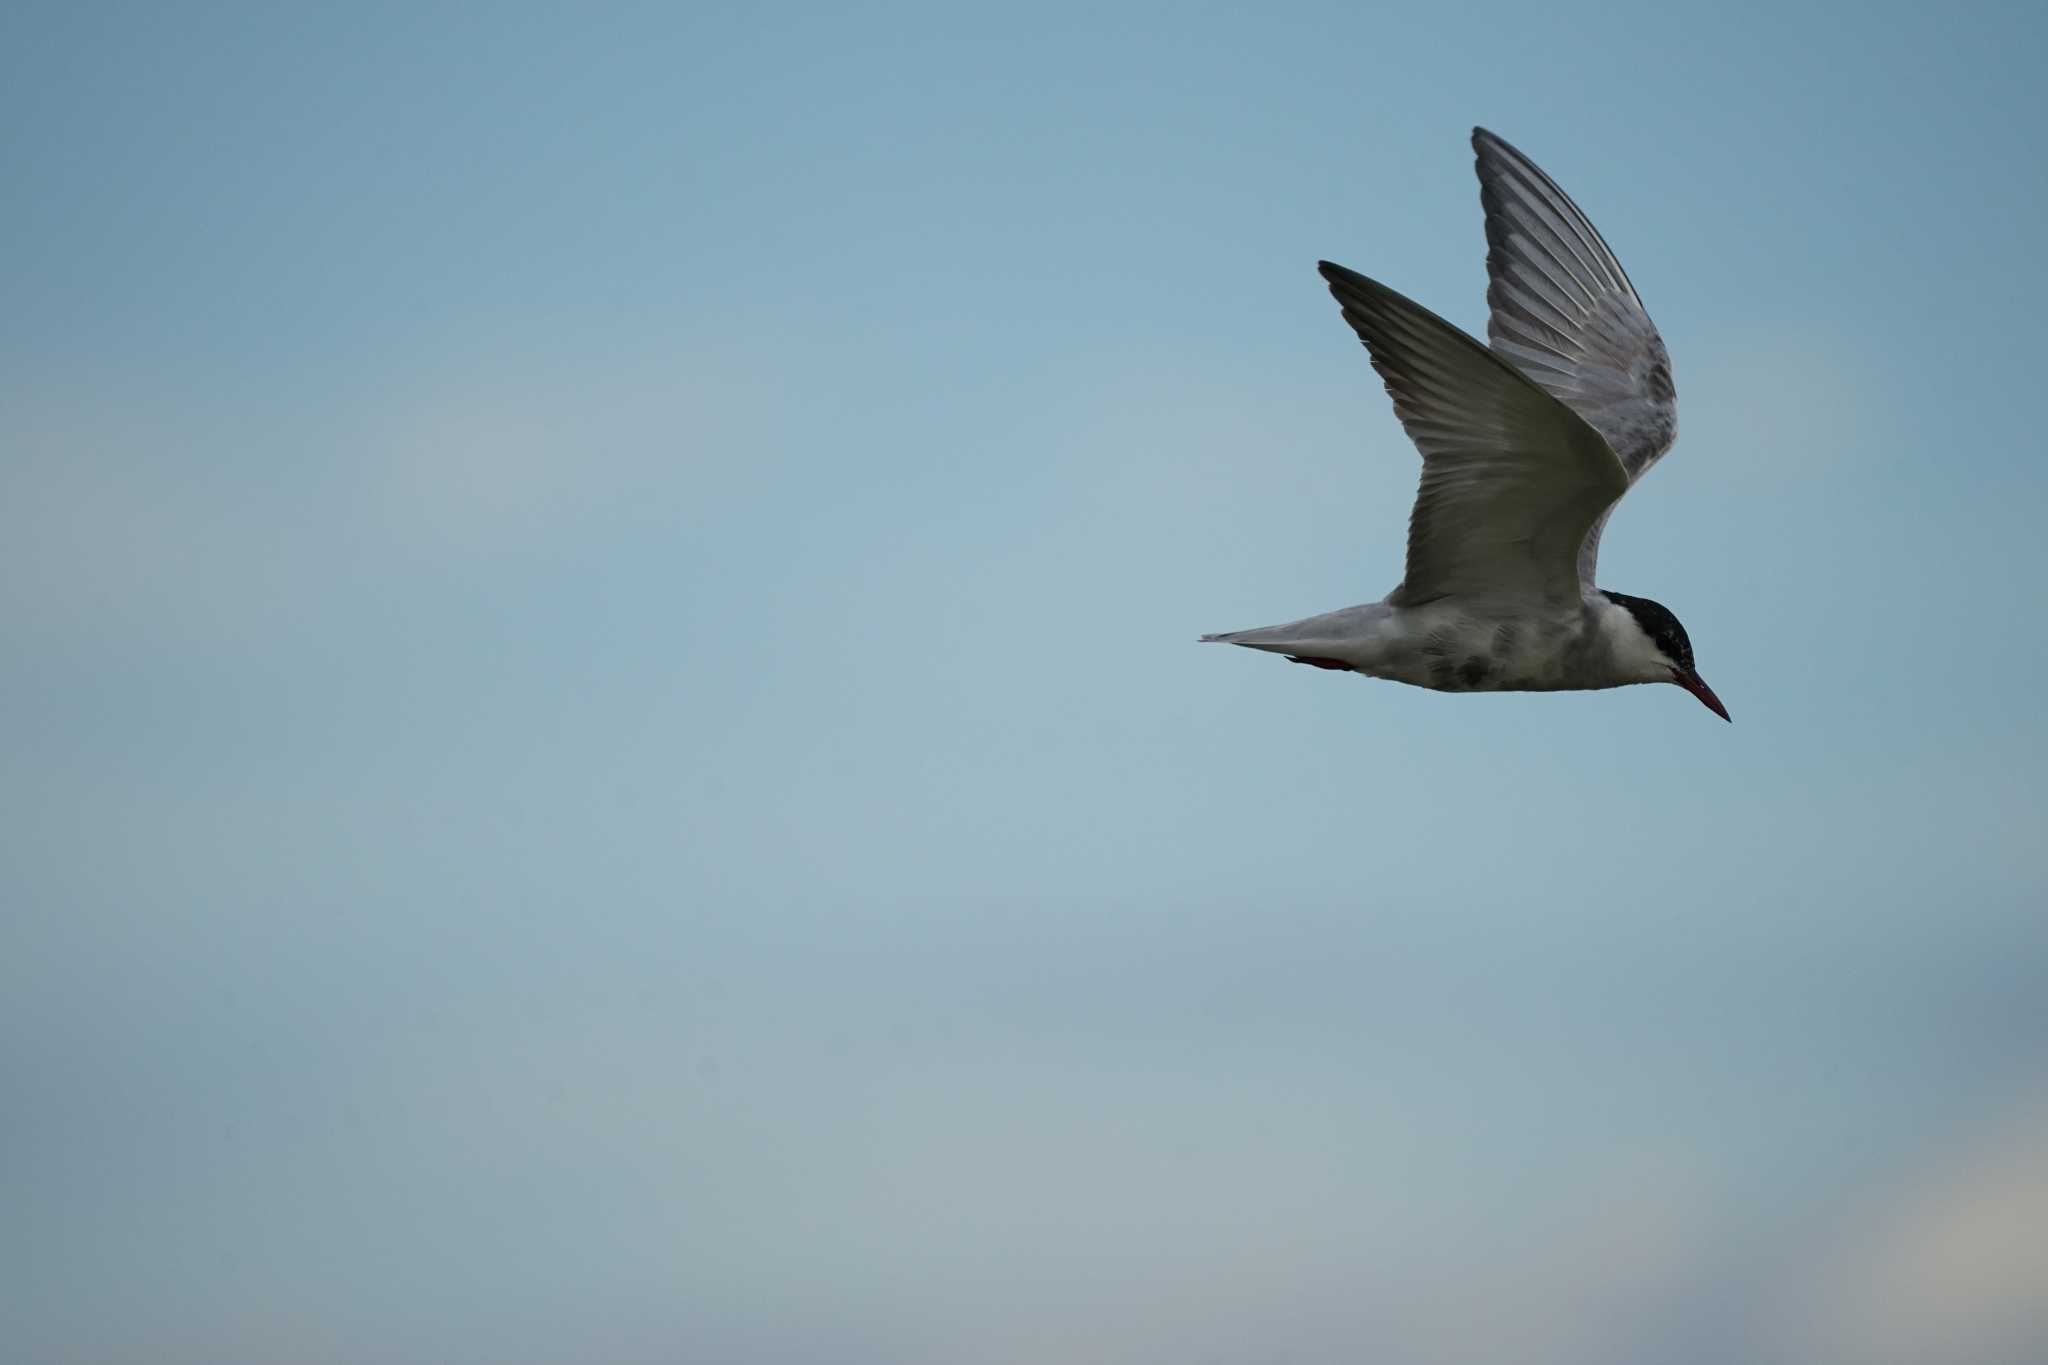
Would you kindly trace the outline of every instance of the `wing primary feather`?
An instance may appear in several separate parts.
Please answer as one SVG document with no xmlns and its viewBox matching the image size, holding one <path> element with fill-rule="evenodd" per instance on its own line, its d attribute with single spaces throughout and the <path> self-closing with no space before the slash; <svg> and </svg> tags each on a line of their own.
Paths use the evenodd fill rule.
<svg viewBox="0 0 2048 1365">
<path fill-rule="evenodd" d="M 1472 136 L 1488 245 L 1489 340 L 1493 351 L 1592 426 L 1609 445 L 1633 483 L 1669 449 L 1676 435 L 1676 406 L 1666 349 L 1624 268 L 1597 229 L 1559 185 L 1521 151 L 1481 127 Z M 1583 584 L 1592 587 L 1603 518 L 1589 533 L 1579 561 Z"/>
</svg>

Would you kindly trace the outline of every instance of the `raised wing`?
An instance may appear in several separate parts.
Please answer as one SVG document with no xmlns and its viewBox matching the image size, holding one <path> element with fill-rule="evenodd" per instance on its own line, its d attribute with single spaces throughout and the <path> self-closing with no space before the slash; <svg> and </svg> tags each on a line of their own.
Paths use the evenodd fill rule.
<svg viewBox="0 0 2048 1365">
<path fill-rule="evenodd" d="M 1514 147 L 1482 128 L 1472 132 L 1489 248 L 1489 338 L 1495 351 L 1584 419 L 1608 442 L 1634 482 L 1671 447 L 1676 435 L 1675 395 L 1666 348 L 1621 265 L 1591 223 L 1554 181 Z M 1591 530 L 1583 549 L 1581 571 L 1585 585 L 1591 587 L 1604 517 Z"/>
<path fill-rule="evenodd" d="M 1577 601 L 1581 591 L 1576 560 L 1589 531 L 1628 486 L 1628 476 L 1608 444 L 1592 426 L 1480 343 L 1427 310 L 1371 279 L 1324 261 L 1318 267 L 1386 384 L 1397 415 L 1425 461 L 1410 525 L 1406 576 L 1390 600 L 1408 606 L 1447 596 L 1512 600 Z"/>
</svg>

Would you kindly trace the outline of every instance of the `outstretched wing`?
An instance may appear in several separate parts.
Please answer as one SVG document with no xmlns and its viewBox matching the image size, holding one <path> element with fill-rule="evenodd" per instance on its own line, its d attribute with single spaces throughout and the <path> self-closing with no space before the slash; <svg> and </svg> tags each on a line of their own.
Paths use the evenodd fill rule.
<svg viewBox="0 0 2048 1365">
<path fill-rule="evenodd" d="M 1581 417 L 1477 341 L 1410 300 L 1364 276 L 1324 261 L 1318 267 L 1385 382 L 1397 415 L 1425 461 L 1410 525 L 1406 576 L 1391 600 L 1405 606 L 1449 596 L 1503 600 L 1578 601 L 1581 590 L 1576 561 L 1587 533 L 1628 486 L 1628 475 L 1603 437 Z"/>
<path fill-rule="evenodd" d="M 1482 128 L 1472 135 L 1485 215 L 1490 314 L 1488 331 L 1493 350 L 1584 419 L 1609 443 L 1633 483 L 1671 447 L 1676 435 L 1675 395 L 1666 348 L 1621 265 L 1591 223 L 1554 181 L 1514 147 Z M 1590 531 L 1581 554 L 1581 580 L 1591 587 L 1604 517 Z"/>
</svg>

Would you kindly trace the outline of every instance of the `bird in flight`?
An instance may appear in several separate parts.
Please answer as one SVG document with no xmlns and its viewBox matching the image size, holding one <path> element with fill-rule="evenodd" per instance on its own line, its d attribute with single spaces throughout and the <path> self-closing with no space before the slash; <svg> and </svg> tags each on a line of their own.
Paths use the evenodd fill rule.
<svg viewBox="0 0 2048 1365">
<path fill-rule="evenodd" d="M 1698 674 L 1687 633 L 1660 603 L 1594 586 L 1600 536 L 1614 505 L 1671 446 L 1677 433 L 1675 396 L 1666 348 L 1624 270 L 1593 225 L 1554 181 L 1514 147 L 1482 128 L 1472 135 L 1488 242 L 1489 347 L 1376 280 L 1326 261 L 1318 268 L 1386 384 L 1396 415 L 1424 458 L 1419 491 L 1410 519 L 1405 577 L 1383 600 L 1283 624 L 1201 637 L 1283 655 L 1294 662 L 1452 692 L 1586 690 L 1658 681 L 1680 685 L 1726 721 L 1730 714 Z"/>
</svg>

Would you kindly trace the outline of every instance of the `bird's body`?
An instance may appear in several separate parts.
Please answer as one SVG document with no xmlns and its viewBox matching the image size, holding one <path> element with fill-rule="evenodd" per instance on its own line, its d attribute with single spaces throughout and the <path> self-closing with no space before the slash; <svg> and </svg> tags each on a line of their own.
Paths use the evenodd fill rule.
<svg viewBox="0 0 2048 1365">
<path fill-rule="evenodd" d="M 1360 605 L 1283 625 L 1202 637 L 1284 655 L 1295 661 L 1448 692 L 1589 690 L 1662 679 L 1663 675 L 1634 676 L 1654 666 L 1643 633 L 1627 610 L 1602 594 L 1546 609 L 1517 604 L 1489 609 L 1487 604 L 1443 599 L 1408 609 L 1384 601 Z"/>
<path fill-rule="evenodd" d="M 1655 602 L 1595 587 L 1599 539 L 1612 506 L 1670 446 L 1676 434 L 1675 397 L 1665 348 L 1626 275 L 1589 221 L 1546 175 L 1504 141 L 1474 130 L 1489 249 L 1490 348 L 1365 275 L 1325 262 L 1319 268 L 1385 382 L 1397 415 L 1425 458 L 1421 485 L 1410 523 L 1407 573 L 1386 599 L 1281 625 L 1205 636 L 1314 665 L 1450 692 L 1593 690 L 1646 682 L 1677 682 L 1723 717 L 1728 714 L 1695 671 L 1689 640 L 1674 616 Z"/>
</svg>

